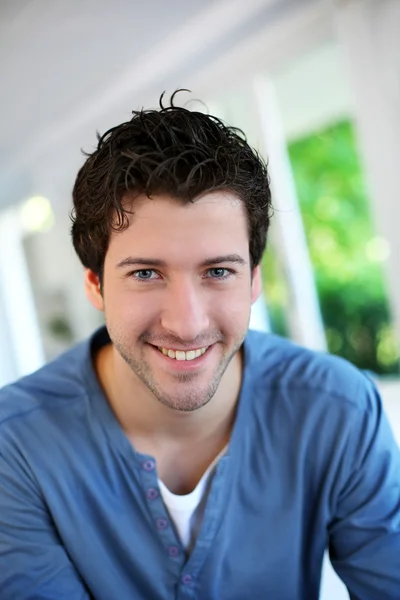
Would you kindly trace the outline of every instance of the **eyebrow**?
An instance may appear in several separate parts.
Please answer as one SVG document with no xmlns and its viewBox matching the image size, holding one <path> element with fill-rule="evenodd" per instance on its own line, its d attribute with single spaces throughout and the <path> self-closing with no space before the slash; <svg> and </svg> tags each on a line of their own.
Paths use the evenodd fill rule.
<svg viewBox="0 0 400 600">
<path fill-rule="evenodd" d="M 166 267 L 167 263 L 160 259 L 140 257 L 128 257 L 116 264 L 117 268 L 123 268 L 129 266 L 143 266 Z M 225 263 L 231 263 L 243 266 L 247 264 L 247 261 L 237 254 L 229 254 L 209 258 L 202 262 L 200 266 L 204 267 L 216 264 Z"/>
</svg>

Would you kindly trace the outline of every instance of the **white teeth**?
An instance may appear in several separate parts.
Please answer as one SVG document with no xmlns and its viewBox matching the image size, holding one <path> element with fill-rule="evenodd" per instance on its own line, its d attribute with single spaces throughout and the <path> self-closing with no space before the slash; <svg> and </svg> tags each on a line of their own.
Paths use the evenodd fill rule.
<svg viewBox="0 0 400 600">
<path fill-rule="evenodd" d="M 199 349 L 195 350 L 191 350 L 187 352 L 178 350 L 175 351 L 171 349 L 163 348 L 159 347 L 159 349 L 164 355 L 176 360 L 183 361 L 193 360 L 199 357 L 205 353 L 207 349 L 206 347 Z"/>
</svg>

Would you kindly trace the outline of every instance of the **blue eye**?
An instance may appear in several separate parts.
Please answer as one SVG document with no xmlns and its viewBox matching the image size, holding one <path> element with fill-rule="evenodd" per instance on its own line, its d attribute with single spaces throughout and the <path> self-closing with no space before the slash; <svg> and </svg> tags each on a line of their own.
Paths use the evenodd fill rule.
<svg viewBox="0 0 400 600">
<path fill-rule="evenodd" d="M 208 272 L 211 278 L 216 279 L 224 279 L 230 276 L 233 272 L 228 269 L 224 268 L 213 268 L 208 270 Z"/>
<path fill-rule="evenodd" d="M 141 269 L 143 270 L 138 270 L 133 272 L 132 275 L 133 275 L 135 279 L 142 280 L 149 280 L 153 279 L 153 275 L 156 275 L 155 271 L 150 269 Z"/>
</svg>

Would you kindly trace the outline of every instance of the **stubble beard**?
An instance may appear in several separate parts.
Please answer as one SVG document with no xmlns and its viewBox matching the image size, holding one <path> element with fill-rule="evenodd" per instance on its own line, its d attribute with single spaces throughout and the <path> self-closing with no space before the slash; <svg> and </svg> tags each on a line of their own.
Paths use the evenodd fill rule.
<svg viewBox="0 0 400 600">
<path fill-rule="evenodd" d="M 212 399 L 216 392 L 223 376 L 231 361 L 241 346 L 246 335 L 243 334 L 229 353 L 222 356 L 217 368 L 210 381 L 208 381 L 206 386 L 196 388 L 195 382 L 199 377 L 199 373 L 185 373 L 175 374 L 174 378 L 178 385 L 187 386 L 193 381 L 193 386 L 175 394 L 173 396 L 169 394 L 158 384 L 150 366 L 146 360 L 144 354 L 144 348 L 140 354 L 140 358 L 137 359 L 129 353 L 125 344 L 112 340 L 117 351 L 140 381 L 148 388 L 158 401 L 164 405 L 175 410 L 185 412 L 191 412 L 204 406 Z"/>
</svg>

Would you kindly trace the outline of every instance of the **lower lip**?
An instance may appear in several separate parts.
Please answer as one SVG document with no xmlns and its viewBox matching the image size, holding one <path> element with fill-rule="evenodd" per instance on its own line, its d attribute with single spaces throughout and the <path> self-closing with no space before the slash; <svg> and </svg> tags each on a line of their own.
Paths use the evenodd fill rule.
<svg viewBox="0 0 400 600">
<path fill-rule="evenodd" d="M 192 360 L 186 361 L 188 360 L 180 361 L 175 359 L 171 359 L 170 357 L 163 354 L 159 349 L 154 346 L 150 345 L 158 356 L 165 366 L 167 366 L 171 369 L 178 371 L 188 371 L 195 370 L 204 365 L 204 363 L 208 360 L 209 356 L 212 352 L 214 345 L 208 347 L 205 353 L 198 357 Z"/>
</svg>

